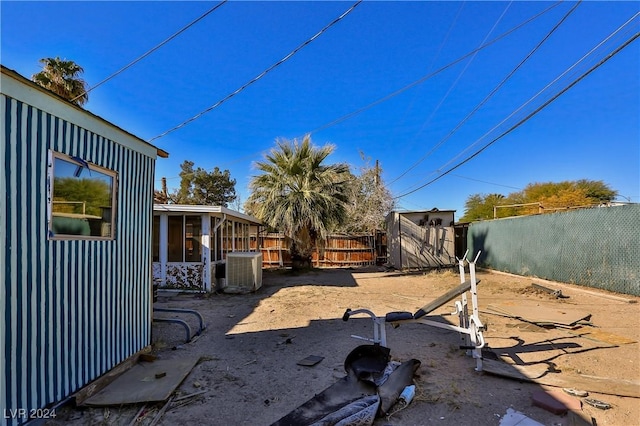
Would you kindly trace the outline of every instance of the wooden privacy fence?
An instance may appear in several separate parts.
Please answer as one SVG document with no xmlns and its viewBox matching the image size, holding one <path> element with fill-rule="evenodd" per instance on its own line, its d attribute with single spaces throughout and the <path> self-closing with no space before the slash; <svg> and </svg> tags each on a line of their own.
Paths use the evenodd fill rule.
<svg viewBox="0 0 640 426">
<path fill-rule="evenodd" d="M 324 247 L 313 247 L 312 262 L 315 267 L 340 267 L 361 266 L 381 264 L 387 262 L 386 245 L 386 235 L 383 231 L 372 234 L 335 234 L 329 236 Z M 288 239 L 282 234 L 276 233 L 268 233 L 264 234 L 252 235 L 250 243 L 251 250 L 260 250 L 263 256 L 263 268 L 288 267 L 292 265 Z"/>
</svg>

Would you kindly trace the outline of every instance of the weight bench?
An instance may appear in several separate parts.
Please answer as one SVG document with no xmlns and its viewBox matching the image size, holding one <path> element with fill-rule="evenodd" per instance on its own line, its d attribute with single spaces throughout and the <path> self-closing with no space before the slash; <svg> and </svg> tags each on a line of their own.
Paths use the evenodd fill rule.
<svg viewBox="0 0 640 426">
<path fill-rule="evenodd" d="M 342 319 L 346 322 L 352 315 L 365 314 L 370 316 L 373 321 L 373 339 L 352 335 L 355 338 L 372 342 L 387 347 L 385 323 L 390 323 L 395 329 L 403 323 L 419 323 L 435 327 L 459 332 L 462 340 L 461 349 L 465 349 L 476 361 L 476 371 L 482 371 L 482 357 L 481 350 L 485 345 L 483 334 L 485 328 L 478 316 L 477 287 L 480 281 L 476 279 L 475 265 L 481 252 L 479 252 L 473 262 L 468 260 L 470 279 L 465 281 L 465 261 L 468 251 L 458 262 L 461 281 L 460 285 L 452 289 L 421 308 L 414 313 L 406 312 L 389 312 L 383 317 L 378 317 L 369 309 L 346 310 Z M 428 315 L 435 310 L 454 299 L 460 295 L 460 300 L 455 302 L 455 311 L 450 315 L 457 315 L 459 319 L 459 326 L 429 319 Z M 466 292 L 471 293 L 472 307 L 472 313 L 469 314 Z"/>
</svg>

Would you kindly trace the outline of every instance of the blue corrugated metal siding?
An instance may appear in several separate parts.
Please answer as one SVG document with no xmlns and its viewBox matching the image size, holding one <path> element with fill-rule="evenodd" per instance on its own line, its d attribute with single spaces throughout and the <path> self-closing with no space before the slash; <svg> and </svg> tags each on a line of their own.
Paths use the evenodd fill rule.
<svg viewBox="0 0 640 426">
<path fill-rule="evenodd" d="M 2 94 L 2 144 L 0 158 L 3 168 L 0 189 L 4 195 L 0 224 L 4 231 L 0 258 L 6 291 L 0 293 L 0 316 L 6 327 L 0 327 L 0 404 L 2 414 L 7 414 L 9 409 L 37 409 L 62 400 L 150 343 L 151 323 L 150 299 L 151 241 L 154 159 Z M 115 240 L 48 240 L 47 235 L 47 149 L 78 157 L 118 173 Z M 19 424 L 25 420 L 2 415 L 0 423 Z"/>
</svg>

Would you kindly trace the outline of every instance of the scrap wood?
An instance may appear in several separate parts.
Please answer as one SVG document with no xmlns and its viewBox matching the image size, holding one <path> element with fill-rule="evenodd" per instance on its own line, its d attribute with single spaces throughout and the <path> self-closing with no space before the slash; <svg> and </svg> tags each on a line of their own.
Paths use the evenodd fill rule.
<svg viewBox="0 0 640 426">
<path fill-rule="evenodd" d="M 204 394 L 208 392 L 210 390 L 203 390 L 197 392 L 186 395 L 181 396 L 173 399 L 173 402 L 178 402 Z"/>
<path fill-rule="evenodd" d="M 158 423 L 173 401 L 173 395 L 164 405 L 159 411 L 153 419 L 149 425 L 149 426 L 153 426 Z"/>
<path fill-rule="evenodd" d="M 595 393 L 627 397 L 640 398 L 640 382 L 602 377 L 583 375 L 570 375 L 562 373 L 556 373 L 549 371 L 546 364 L 520 365 L 511 365 L 504 362 L 485 359 L 483 361 L 483 372 L 485 373 L 521 381 L 530 382 L 548 386 L 563 388 L 579 388 L 583 390 Z"/>
<path fill-rule="evenodd" d="M 142 420 L 147 414 L 146 407 L 147 409 L 146 404 L 143 404 L 142 406 L 136 414 L 133 419 L 129 424 L 129 426 L 133 426 L 142 421 Z"/>
<path fill-rule="evenodd" d="M 524 321 L 516 324 L 506 324 L 507 329 L 508 328 L 516 328 L 524 331 L 535 332 L 548 332 L 547 328 L 543 327 L 540 326 L 536 324 Z"/>
<path fill-rule="evenodd" d="M 186 406 L 193 403 L 201 396 L 210 391 L 208 390 L 201 391 L 175 398 L 174 398 L 170 409 L 173 409 L 181 407 Z"/>
<path fill-rule="evenodd" d="M 533 283 L 530 285 L 536 289 L 541 290 L 550 294 L 557 298 L 569 298 L 569 296 L 566 296 L 562 294 L 562 290 L 559 289 L 555 290 L 552 289 L 535 283 Z"/>
</svg>

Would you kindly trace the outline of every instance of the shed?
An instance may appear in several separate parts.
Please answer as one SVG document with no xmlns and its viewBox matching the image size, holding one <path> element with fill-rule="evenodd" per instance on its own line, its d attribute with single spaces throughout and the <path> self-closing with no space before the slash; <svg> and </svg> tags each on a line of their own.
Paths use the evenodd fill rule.
<svg viewBox="0 0 640 426">
<path fill-rule="evenodd" d="M 160 287 L 211 291 L 215 288 L 216 268 L 226 261 L 228 252 L 252 252 L 250 239 L 255 239 L 259 231 L 260 221 L 255 217 L 221 206 L 165 204 L 155 204 L 153 224 L 153 277 Z"/>
<path fill-rule="evenodd" d="M 117 365 L 150 345 L 152 317 L 151 300 L 151 238 L 154 170 L 156 158 L 167 154 L 134 135 L 38 86 L 14 71 L 2 66 L 0 77 L 0 163 L 2 167 L 0 190 L 3 202 L 0 208 L 0 282 L 4 283 L 0 296 L 0 401 L 3 413 L 0 424 L 25 424 L 30 412 L 55 405 Z"/>
<path fill-rule="evenodd" d="M 393 211 L 386 216 L 388 261 L 396 269 L 430 268 L 450 266 L 455 264 L 454 218 L 455 210 L 440 210 L 436 208 L 428 211 Z"/>
</svg>

